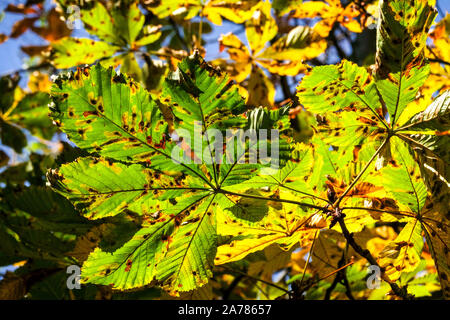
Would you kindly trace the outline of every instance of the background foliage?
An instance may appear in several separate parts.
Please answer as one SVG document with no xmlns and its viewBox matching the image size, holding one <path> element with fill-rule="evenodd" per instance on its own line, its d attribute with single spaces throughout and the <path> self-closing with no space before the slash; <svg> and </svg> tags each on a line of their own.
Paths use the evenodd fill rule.
<svg viewBox="0 0 450 320">
<path fill-rule="evenodd" d="M 432 0 L 360 1 L 322 1 L 280 0 L 266 1 L 212 0 L 130 1 L 38 0 L 7 3 L 3 15 L 17 18 L 10 31 L 1 29 L 0 47 L 25 38 L 21 50 L 27 58 L 23 69 L 0 77 L 1 136 L 0 155 L 0 266 L 6 267 L 0 282 L 0 299 L 442 299 L 450 297 L 449 214 L 449 192 L 450 18 Z M 272 128 L 280 129 L 280 171 L 272 175 L 261 175 L 262 165 L 243 164 L 173 163 L 169 157 L 179 144 L 172 132 L 183 129 L 193 134 L 195 121 L 203 121 L 203 129 Z M 68 265 L 82 265 L 81 290 L 67 290 Z M 380 266 L 382 279 L 379 289 L 367 288 L 368 265 Z M 191 161 L 200 155 L 184 147 L 182 154 Z M 206 136 L 203 147 L 207 148 L 214 140 Z M 25 42 L 28 36 L 38 40 L 33 45 Z M 250 155 L 236 153 L 237 160 Z M 218 156 L 209 149 L 208 158 Z"/>
</svg>

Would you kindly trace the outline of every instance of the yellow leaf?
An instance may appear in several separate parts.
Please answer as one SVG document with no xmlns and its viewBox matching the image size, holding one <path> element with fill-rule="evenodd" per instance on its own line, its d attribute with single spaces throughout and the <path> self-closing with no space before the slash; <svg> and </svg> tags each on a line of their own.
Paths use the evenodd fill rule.
<svg viewBox="0 0 450 320">
<path fill-rule="evenodd" d="M 248 104 L 256 107 L 261 106 L 271 106 L 274 104 L 275 92 L 275 88 L 272 81 L 266 76 L 262 70 L 254 66 L 253 65 L 247 87 L 249 92 Z"/>
<path fill-rule="evenodd" d="M 287 62 L 276 60 L 258 60 L 257 62 L 263 67 L 267 69 L 271 73 L 282 75 L 296 76 L 300 73 L 305 73 L 308 67 L 300 61 L 287 61 Z"/>
<path fill-rule="evenodd" d="M 52 85 L 52 83 L 50 80 L 48 75 L 35 71 L 30 75 L 28 83 L 28 86 L 31 92 L 50 92 L 50 89 Z"/>
<path fill-rule="evenodd" d="M 203 15 L 214 24 L 218 25 L 222 25 L 222 17 L 231 21 L 238 24 L 242 23 L 249 19 L 252 15 L 255 6 L 258 2 L 258 0 L 248 0 L 244 1 L 240 0 L 229 0 L 225 1 L 221 0 L 213 0 L 206 3 L 203 10 Z"/>
<path fill-rule="evenodd" d="M 322 18 L 314 27 L 314 30 L 322 37 L 327 37 L 335 22 L 339 22 L 350 31 L 355 32 L 362 32 L 362 28 L 359 22 L 354 19 L 357 17 L 361 17 L 361 19 L 366 19 L 357 8 L 354 3 L 350 3 L 344 8 L 341 4 L 341 0 L 327 0 L 328 6 L 326 3 L 318 1 L 313 1 L 303 2 L 295 12 L 293 16 L 297 18 Z"/>
<path fill-rule="evenodd" d="M 246 35 L 253 55 L 255 55 L 263 49 L 268 41 L 272 40 L 276 36 L 278 29 L 276 22 L 271 15 L 271 6 L 270 2 L 266 1 L 267 2 L 261 2 L 253 13 L 251 17 L 246 23 Z"/>
<path fill-rule="evenodd" d="M 275 207 L 269 206 L 267 214 L 259 220 L 254 222 L 249 222 L 235 217 L 231 213 L 225 212 L 221 212 L 217 215 L 218 229 L 218 233 L 224 235 L 232 235 L 234 237 L 230 243 L 219 247 L 217 253 L 214 264 L 218 265 L 239 260 L 251 253 L 262 250 L 272 244 L 278 244 L 282 250 L 288 251 L 297 244 L 304 246 L 308 245 L 312 240 L 317 229 L 322 227 L 310 226 L 311 213 L 304 212 L 300 207 L 294 204 L 284 203 L 280 204 Z M 292 194 L 283 190 L 283 197 L 292 198 L 296 197 Z"/>
<path fill-rule="evenodd" d="M 422 230 L 420 222 L 416 220 L 410 220 L 402 230 L 395 240 L 389 243 L 380 253 L 378 257 L 378 260 L 380 267 L 385 268 L 385 273 L 391 281 L 396 281 L 402 273 L 415 271 L 420 261 L 420 257 L 423 247 Z"/>
</svg>

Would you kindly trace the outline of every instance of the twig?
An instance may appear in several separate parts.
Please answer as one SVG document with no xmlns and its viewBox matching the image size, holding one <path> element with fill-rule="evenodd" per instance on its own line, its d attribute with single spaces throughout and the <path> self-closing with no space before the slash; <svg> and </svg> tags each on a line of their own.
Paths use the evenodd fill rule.
<svg viewBox="0 0 450 320">
<path fill-rule="evenodd" d="M 190 52 L 189 47 L 184 38 L 182 37 L 178 28 L 178 26 L 175 21 L 174 21 L 172 17 L 169 17 L 169 21 L 174 30 L 177 37 L 179 39 L 183 46 L 186 52 Z"/>
<path fill-rule="evenodd" d="M 218 267 L 221 267 L 231 272 L 234 272 L 239 274 L 250 279 L 264 283 L 278 289 L 286 293 L 290 293 L 290 290 L 283 288 L 271 282 L 246 274 L 246 273 L 239 270 L 235 270 L 222 265 Z"/>
<path fill-rule="evenodd" d="M 341 47 L 340 47 L 336 37 L 334 33 L 337 29 L 338 24 L 336 22 L 329 34 L 329 37 L 328 37 L 331 41 L 336 49 L 338 54 L 341 59 L 348 59 L 348 57 Z"/>
<path fill-rule="evenodd" d="M 435 62 L 444 64 L 450 66 L 450 62 L 445 61 L 438 58 L 429 58 L 428 60 L 431 62 Z"/>
<path fill-rule="evenodd" d="M 54 69 L 54 67 L 49 63 L 47 62 L 36 65 L 32 66 L 31 66 L 13 71 L 0 75 L 1 76 L 7 76 L 12 75 L 17 73 L 30 72 L 36 71 L 41 69 L 50 68 Z"/>
<path fill-rule="evenodd" d="M 364 258 L 371 264 L 379 267 L 381 272 L 381 278 L 385 281 L 390 285 L 393 292 L 398 296 L 408 300 L 412 299 L 413 297 L 412 295 L 408 294 L 405 288 L 400 288 L 397 284 L 390 281 L 386 276 L 384 268 L 381 268 L 377 262 L 371 254 L 369 250 L 362 248 L 354 239 L 353 234 L 350 233 L 347 228 L 342 215 L 338 220 L 340 226 L 343 234 L 348 243 L 358 254 Z"/>
<path fill-rule="evenodd" d="M 234 278 L 232 282 L 226 290 L 224 291 L 222 296 L 223 300 L 228 300 L 231 294 L 236 287 L 239 283 L 244 277 L 244 275 L 240 274 Z"/>
<path fill-rule="evenodd" d="M 338 283 L 339 283 L 343 284 L 346 289 L 345 293 L 350 300 L 355 300 L 352 294 L 350 286 L 347 277 L 346 272 L 346 268 L 343 268 L 353 264 L 353 261 L 350 262 L 350 264 L 345 264 L 346 262 L 346 256 L 348 248 L 348 243 L 347 241 L 346 247 L 343 253 L 341 258 L 338 263 L 338 270 L 336 275 L 331 286 L 327 289 L 325 295 L 324 300 L 330 300 L 330 297 L 333 290 L 334 290 Z"/>
<path fill-rule="evenodd" d="M 280 83 L 283 93 L 285 100 L 287 99 L 291 99 L 292 98 L 292 94 L 290 90 L 289 85 L 287 81 L 287 77 L 285 76 L 280 76 Z"/>
</svg>

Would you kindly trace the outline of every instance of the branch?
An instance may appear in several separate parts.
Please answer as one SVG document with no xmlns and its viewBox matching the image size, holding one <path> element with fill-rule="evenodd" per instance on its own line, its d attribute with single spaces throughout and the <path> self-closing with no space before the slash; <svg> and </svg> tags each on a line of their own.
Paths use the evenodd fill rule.
<svg viewBox="0 0 450 320">
<path fill-rule="evenodd" d="M 334 290 L 338 283 L 341 283 L 346 288 L 346 292 L 345 293 L 350 300 L 355 300 L 355 299 L 352 294 L 350 286 L 347 278 L 345 266 L 349 265 L 344 263 L 346 263 L 346 255 L 348 248 L 348 241 L 346 247 L 343 252 L 342 256 L 338 263 L 338 271 L 334 279 L 332 284 L 326 291 L 325 295 L 324 300 L 330 300 L 330 297 L 333 290 Z M 353 263 L 353 261 L 350 262 Z"/>
<path fill-rule="evenodd" d="M 345 52 L 343 50 L 339 45 L 338 41 L 334 33 L 336 31 L 339 24 L 337 23 L 335 23 L 332 29 L 329 34 L 329 37 L 328 37 L 331 41 L 336 49 L 339 56 L 341 60 L 344 59 L 349 59 Z"/>
<path fill-rule="evenodd" d="M 222 297 L 223 300 L 228 300 L 231 294 L 236 287 L 239 283 L 244 277 L 244 275 L 240 274 L 234 278 L 232 282 L 227 289 L 223 292 Z"/>
<path fill-rule="evenodd" d="M 342 215 L 338 220 L 340 226 L 343 234 L 348 243 L 360 256 L 364 258 L 372 265 L 378 266 L 381 271 L 381 278 L 385 281 L 390 285 L 393 292 L 398 296 L 404 299 L 409 300 L 413 299 L 412 295 L 408 294 L 406 288 L 400 288 L 397 284 L 390 281 L 386 275 L 384 268 L 381 268 L 377 262 L 371 254 L 369 250 L 362 248 L 354 239 L 353 234 L 349 232 L 344 221 L 344 217 Z"/>
<path fill-rule="evenodd" d="M 283 93 L 285 100 L 287 99 L 291 99 L 292 98 L 292 94 L 290 90 L 289 85 L 287 81 L 287 77 L 285 76 L 280 76 L 280 83 Z"/>
<path fill-rule="evenodd" d="M 40 64 L 31 66 L 17 70 L 0 75 L 1 76 L 9 76 L 17 73 L 30 72 L 31 72 L 47 68 L 52 68 L 54 69 L 53 65 L 47 62 L 45 62 Z"/>
<path fill-rule="evenodd" d="M 428 60 L 431 62 L 435 62 L 444 64 L 450 66 L 450 62 L 445 61 L 438 58 L 429 58 Z"/>
<path fill-rule="evenodd" d="M 177 37 L 179 39 L 183 46 L 186 52 L 190 52 L 189 47 L 187 43 L 183 37 L 182 37 L 178 28 L 178 26 L 175 21 L 174 21 L 172 17 L 169 17 L 169 21 L 174 30 Z"/>
<path fill-rule="evenodd" d="M 234 272 L 239 274 L 250 279 L 264 283 L 268 285 L 276 288 L 286 293 L 290 293 L 290 290 L 283 288 L 271 282 L 255 277 L 251 276 L 246 273 L 239 270 L 235 270 L 222 265 L 218 266 L 221 267 L 231 272 Z"/>
</svg>

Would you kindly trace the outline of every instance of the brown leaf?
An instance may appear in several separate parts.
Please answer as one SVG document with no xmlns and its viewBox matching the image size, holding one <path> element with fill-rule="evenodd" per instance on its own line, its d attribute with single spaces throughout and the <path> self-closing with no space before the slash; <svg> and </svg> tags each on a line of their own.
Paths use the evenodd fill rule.
<svg viewBox="0 0 450 320">
<path fill-rule="evenodd" d="M 26 292 L 26 287 L 24 279 L 18 276 L 12 272 L 7 272 L 0 283 L 0 300 L 17 300 L 22 299 Z"/>
<path fill-rule="evenodd" d="M 4 34 L 0 34 L 0 44 L 4 42 L 8 39 L 8 38 L 9 37 Z"/>
<path fill-rule="evenodd" d="M 70 35 L 71 34 L 71 30 L 67 28 L 66 23 L 60 18 L 60 14 L 59 14 L 54 7 L 47 15 L 47 27 L 39 27 L 31 26 L 30 28 L 37 34 L 43 38 L 51 42 Z"/>
<path fill-rule="evenodd" d="M 40 55 L 45 51 L 49 50 L 50 48 L 50 46 L 21 46 L 21 50 L 31 57 Z"/>
<path fill-rule="evenodd" d="M 39 19 L 39 17 L 34 17 L 32 18 L 25 18 L 21 20 L 18 21 L 13 25 L 11 34 L 10 35 L 11 38 L 16 38 L 23 34 L 25 32 L 33 25 L 35 21 Z"/>
<path fill-rule="evenodd" d="M 4 10 L 7 12 L 17 13 L 26 14 L 37 14 L 38 12 L 35 8 L 21 4 L 16 5 L 12 4 L 8 4 L 7 8 Z"/>
</svg>

